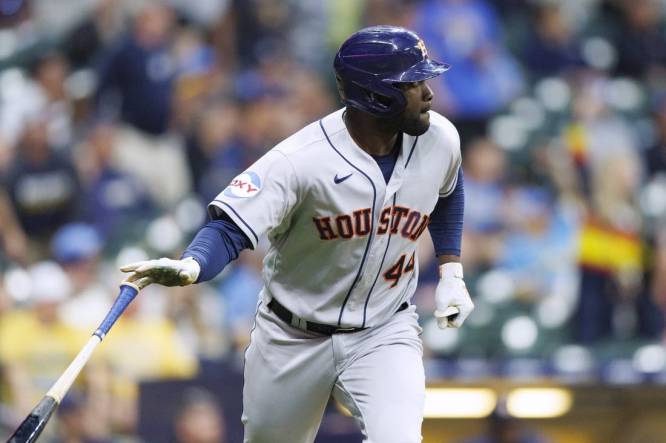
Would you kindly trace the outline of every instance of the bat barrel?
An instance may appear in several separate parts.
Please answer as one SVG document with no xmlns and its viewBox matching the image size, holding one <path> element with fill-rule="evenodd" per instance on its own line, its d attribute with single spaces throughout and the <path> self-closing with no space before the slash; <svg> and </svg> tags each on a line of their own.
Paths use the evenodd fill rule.
<svg viewBox="0 0 666 443">
<path fill-rule="evenodd" d="M 45 396 L 19 426 L 6 443 L 30 443 L 35 442 L 43 430 L 52 414 L 58 406 L 58 402 L 53 397 Z"/>
</svg>

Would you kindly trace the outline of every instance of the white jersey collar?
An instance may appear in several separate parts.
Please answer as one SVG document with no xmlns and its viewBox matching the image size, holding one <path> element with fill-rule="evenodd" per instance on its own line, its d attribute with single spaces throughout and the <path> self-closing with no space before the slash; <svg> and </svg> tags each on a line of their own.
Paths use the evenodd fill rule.
<svg viewBox="0 0 666 443">
<path fill-rule="evenodd" d="M 384 199 L 387 203 L 400 188 L 404 180 L 406 167 L 408 167 L 418 138 L 403 133 L 402 146 L 393 172 L 388 184 L 385 183 L 383 175 L 375 159 L 358 145 L 354 141 L 346 127 L 343 117 L 344 107 L 330 114 L 322 119 L 322 125 L 330 141 L 338 151 L 357 167 L 366 172 L 378 188 L 384 190 Z"/>
</svg>

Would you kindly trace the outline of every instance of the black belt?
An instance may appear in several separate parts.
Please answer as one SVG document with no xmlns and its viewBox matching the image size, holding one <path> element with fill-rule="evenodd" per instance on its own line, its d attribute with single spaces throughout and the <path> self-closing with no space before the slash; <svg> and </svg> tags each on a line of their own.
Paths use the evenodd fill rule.
<svg viewBox="0 0 666 443">
<path fill-rule="evenodd" d="M 345 328 L 308 321 L 301 319 L 296 316 L 274 298 L 268 303 L 267 307 L 273 311 L 281 320 L 299 329 L 303 329 L 325 335 L 330 335 L 338 333 L 351 333 L 361 331 L 368 328 L 362 327 L 353 327 Z M 405 302 L 397 309 L 396 313 L 404 310 L 409 306 L 409 302 Z"/>
</svg>

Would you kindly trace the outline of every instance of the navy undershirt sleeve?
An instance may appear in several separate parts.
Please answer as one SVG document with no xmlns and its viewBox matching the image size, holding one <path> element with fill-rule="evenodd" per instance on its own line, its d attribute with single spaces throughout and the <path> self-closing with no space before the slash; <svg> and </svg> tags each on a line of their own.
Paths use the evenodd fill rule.
<svg viewBox="0 0 666 443">
<path fill-rule="evenodd" d="M 200 265 L 200 272 L 197 283 L 207 281 L 215 277 L 227 264 L 236 259 L 241 251 L 251 247 L 251 242 L 235 223 L 227 218 L 210 221 L 200 229 L 190 244 L 183 253 L 181 258 L 190 257 L 194 258 Z"/>
<path fill-rule="evenodd" d="M 431 235 L 435 250 L 436 256 L 447 255 L 461 256 L 461 242 L 463 225 L 464 209 L 464 184 L 462 168 L 458 170 L 458 176 L 456 186 L 452 193 L 446 197 L 440 197 L 433 211 L 430 216 L 431 220 L 428 227 Z"/>
</svg>

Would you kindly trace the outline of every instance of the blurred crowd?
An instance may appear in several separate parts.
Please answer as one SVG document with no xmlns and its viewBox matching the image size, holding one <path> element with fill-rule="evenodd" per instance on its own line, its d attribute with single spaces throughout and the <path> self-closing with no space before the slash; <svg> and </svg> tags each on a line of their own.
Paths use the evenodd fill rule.
<svg viewBox="0 0 666 443">
<path fill-rule="evenodd" d="M 666 301 L 666 2 L 657 0 L 71 0 L 1 0 L 0 7 L 0 426 L 12 427 L 37 401 L 84 343 L 111 304 L 122 276 L 117 266 L 136 260 L 178 255 L 207 218 L 205 206 L 237 174 L 284 137 L 339 107 L 331 59 L 342 39 L 367 24 L 394 24 L 414 29 L 425 40 L 430 56 L 454 67 L 430 83 L 436 93 L 433 108 L 451 119 L 461 132 L 466 196 L 463 260 L 468 285 L 477 307 L 462 330 L 441 333 L 430 319 L 438 273 L 429 238 L 422 239 L 420 286 L 415 298 L 422 316 L 427 356 L 432 362 L 534 360 L 530 370 L 592 377 L 610 365 L 609 376 L 629 377 L 634 373 L 666 373 L 666 354 L 663 348 Z M 213 282 L 185 288 L 148 287 L 121 318 L 84 373 L 62 411 L 55 442 L 104 442 L 119 434 L 131 440 L 137 431 L 139 385 L 146 380 L 193 377 L 214 361 L 240 366 L 251 328 L 261 279 L 264 243 L 255 251 L 246 251 Z M 219 409 L 204 391 L 187 396 L 173 431 L 175 442 L 220 442 L 225 423 L 196 425 L 203 415 L 186 408 Z M 490 365 L 476 364 L 464 370 L 485 374 Z M 203 427 L 211 435 L 195 435 Z"/>
</svg>

